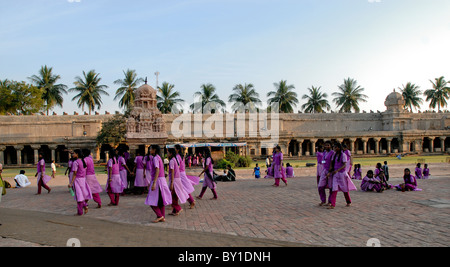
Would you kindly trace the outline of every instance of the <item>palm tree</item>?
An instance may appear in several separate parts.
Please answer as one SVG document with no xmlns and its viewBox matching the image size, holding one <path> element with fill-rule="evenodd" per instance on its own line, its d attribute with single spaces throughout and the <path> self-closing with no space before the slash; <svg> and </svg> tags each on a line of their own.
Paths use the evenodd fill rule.
<svg viewBox="0 0 450 267">
<path fill-rule="evenodd" d="M 419 89 L 420 87 L 410 82 L 409 82 L 405 85 L 403 85 L 403 88 L 398 87 L 400 89 L 405 101 L 405 109 L 409 108 L 410 112 L 413 112 L 413 107 L 416 109 L 420 109 L 420 105 L 423 104 L 423 100 L 420 96 L 422 95 L 422 93 Z"/>
<path fill-rule="evenodd" d="M 302 99 L 307 99 L 308 101 L 301 107 L 304 112 L 307 113 L 323 113 L 325 108 L 329 111 L 331 107 L 326 99 L 329 96 L 325 93 L 320 92 L 321 88 L 322 87 L 316 87 L 312 86 L 311 88 L 308 88 L 309 92 L 309 96 L 308 94 L 303 95 Z"/>
<path fill-rule="evenodd" d="M 128 69 L 127 71 L 123 71 L 124 75 L 124 79 L 119 79 L 114 82 L 114 84 L 121 86 L 116 90 L 116 94 L 114 100 L 120 99 L 119 106 L 120 108 L 124 108 L 127 110 L 131 110 L 134 105 L 135 92 L 138 87 L 144 80 L 141 78 L 137 78 L 137 74 L 135 70 Z"/>
<path fill-rule="evenodd" d="M 101 78 L 99 76 L 100 74 L 96 73 L 94 69 L 86 73 L 83 70 L 83 78 L 77 76 L 74 83 L 75 87 L 70 89 L 69 92 L 74 92 L 79 93 L 71 100 L 74 101 L 78 98 L 78 107 L 81 107 L 84 113 L 84 106 L 87 105 L 89 110 L 89 115 L 94 110 L 96 105 L 99 110 L 102 104 L 101 97 L 102 94 L 108 96 L 109 94 L 104 90 L 109 87 L 105 85 L 100 85 Z"/>
<path fill-rule="evenodd" d="M 175 85 L 164 82 L 163 83 L 161 87 L 158 86 L 157 102 L 157 106 L 160 111 L 164 114 L 169 114 L 173 112 L 173 108 L 177 107 L 179 105 L 184 102 L 184 100 L 177 97 L 181 97 L 179 92 L 174 90 Z"/>
<path fill-rule="evenodd" d="M 56 84 L 61 77 L 52 73 L 53 68 L 49 67 L 45 65 L 41 67 L 38 75 L 34 75 L 28 78 L 33 84 L 35 86 L 42 91 L 42 98 L 46 104 L 45 108 L 48 116 L 50 110 L 56 105 L 62 108 L 64 100 L 62 95 L 67 93 L 67 86 L 63 84 Z"/>
<path fill-rule="evenodd" d="M 195 112 L 202 111 L 204 111 L 205 107 L 208 109 L 211 109 L 211 112 L 214 113 L 220 108 L 225 108 L 226 106 L 225 102 L 223 102 L 215 92 L 216 92 L 216 88 L 212 84 L 208 83 L 209 84 L 203 84 L 201 85 L 201 89 L 195 93 L 194 92 L 194 97 L 200 97 L 200 102 L 196 102 L 190 105 L 191 110 Z"/>
<path fill-rule="evenodd" d="M 251 84 L 237 84 L 233 89 L 234 93 L 229 96 L 229 102 L 234 103 L 232 107 L 233 111 L 235 111 L 248 106 L 246 105 L 251 105 L 252 107 L 250 108 L 254 108 L 254 107 L 262 104 L 261 100 L 259 98 L 259 94 L 255 91 L 254 86 L 254 85 L 250 83 Z"/>
<path fill-rule="evenodd" d="M 269 97 L 268 102 L 269 106 L 276 109 L 277 104 L 279 112 L 286 113 L 292 113 L 294 112 L 293 108 L 296 107 L 299 102 L 297 98 L 297 94 L 293 90 L 295 89 L 294 85 L 287 85 L 287 80 L 283 80 L 278 83 L 274 83 L 275 91 L 272 91 L 267 94 L 267 97 Z"/>
<path fill-rule="evenodd" d="M 434 80 L 437 82 L 430 81 L 433 85 L 433 89 L 429 89 L 424 92 L 424 94 L 426 97 L 426 101 L 430 101 L 430 108 L 434 109 L 438 106 L 438 111 L 439 113 L 441 107 L 446 107 L 450 92 L 450 87 L 445 86 L 450 82 L 445 81 L 444 77 L 443 76 Z"/>
<path fill-rule="evenodd" d="M 336 92 L 331 95 L 335 96 L 333 101 L 337 106 L 340 110 L 342 112 L 350 113 L 353 109 L 356 113 L 360 113 L 359 102 L 367 102 L 368 95 L 363 94 L 364 88 L 357 85 L 357 81 L 353 79 L 349 78 L 344 80 L 344 84 L 340 85 L 339 88 L 340 92 Z"/>
</svg>

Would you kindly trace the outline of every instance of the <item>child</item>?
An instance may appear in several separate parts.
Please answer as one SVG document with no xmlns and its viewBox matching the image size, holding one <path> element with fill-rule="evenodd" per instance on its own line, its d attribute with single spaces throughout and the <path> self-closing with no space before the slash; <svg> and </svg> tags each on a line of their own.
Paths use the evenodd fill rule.
<svg viewBox="0 0 450 267">
<path fill-rule="evenodd" d="M 147 179 L 146 179 L 144 162 L 144 158 L 145 157 L 141 156 L 140 152 L 137 152 L 137 155 L 134 161 L 135 163 L 135 167 L 133 171 L 135 173 L 135 177 L 134 186 L 135 187 L 137 192 L 136 194 L 142 195 L 146 187 L 147 188 L 149 184 L 149 183 Z"/>
<path fill-rule="evenodd" d="M 428 166 L 428 164 L 425 164 L 424 167 L 422 174 L 423 174 L 423 179 L 429 179 L 430 172 Z"/>
<path fill-rule="evenodd" d="M 83 155 L 81 149 L 74 150 L 74 158 L 76 159 L 73 164 L 73 177 L 72 182 L 67 186 L 74 189 L 75 195 L 74 197 L 77 203 L 77 213 L 76 215 L 80 216 L 84 214 L 88 213 L 88 200 L 93 198 L 91 190 L 86 180 L 86 172 L 87 166 Z"/>
<path fill-rule="evenodd" d="M 337 195 L 339 191 L 343 193 L 347 203 L 347 207 L 350 207 L 352 203 L 349 192 L 352 191 L 356 191 L 357 189 L 353 183 L 348 175 L 348 169 L 346 168 L 346 164 L 350 164 L 346 154 L 344 152 L 340 143 L 336 143 L 334 147 L 335 152 L 332 159 L 332 167 L 330 172 L 328 175 L 332 180 L 332 192 L 330 198 L 331 204 L 328 209 L 335 209 Z"/>
<path fill-rule="evenodd" d="M 160 155 L 161 149 L 159 145 L 150 145 L 150 152 L 153 157 L 153 165 L 151 178 L 152 178 L 147 198 L 146 199 L 145 204 L 150 206 L 153 210 L 157 216 L 157 219 L 152 222 L 154 223 L 165 222 L 165 205 L 172 205 L 172 195 L 168 186 L 167 181 L 165 177 L 164 166 L 163 160 L 162 160 Z"/>
<path fill-rule="evenodd" d="M 197 199 L 202 199 L 205 192 L 208 187 L 210 188 L 213 194 L 213 196 L 212 200 L 217 200 L 218 198 L 216 190 L 216 183 L 214 182 L 213 175 L 213 165 L 214 163 L 209 148 L 206 148 L 204 152 L 205 154 L 205 158 L 203 171 L 202 171 L 199 176 L 200 178 L 202 174 L 204 174 L 203 185 L 202 190 L 199 196 L 197 196 Z"/>
<path fill-rule="evenodd" d="M 107 206 L 118 206 L 120 194 L 122 194 L 125 187 L 122 180 L 120 176 L 118 155 L 116 154 L 114 150 L 110 150 L 109 155 L 109 160 L 107 164 L 107 171 L 108 177 L 107 181 L 106 188 L 107 193 L 110 198 L 110 202 Z"/>
<path fill-rule="evenodd" d="M 269 163 L 268 168 L 266 171 L 266 176 L 263 178 L 273 178 L 273 170 L 271 165 Z"/>
<path fill-rule="evenodd" d="M 383 190 L 388 190 L 392 188 L 392 185 L 387 183 L 387 181 L 386 177 L 384 173 L 384 171 L 381 171 L 378 176 L 379 180 L 381 181 L 381 185 L 383 188 Z"/>
<path fill-rule="evenodd" d="M 294 176 L 294 168 L 289 164 L 291 163 L 287 163 L 286 168 L 286 177 L 289 178 L 293 178 Z"/>
<path fill-rule="evenodd" d="M 374 177 L 374 172 L 371 170 L 369 170 L 366 175 L 363 179 L 361 185 L 361 190 L 365 192 L 375 191 L 380 192 L 384 191 L 383 190 L 383 188 L 381 184 L 381 180 L 377 177 Z"/>
<path fill-rule="evenodd" d="M 361 165 L 359 164 L 355 164 L 354 171 L 354 175 L 353 173 L 352 179 L 358 180 L 362 180 L 362 176 Z"/>
<path fill-rule="evenodd" d="M 405 192 L 406 191 L 423 191 L 417 187 L 417 181 L 415 177 L 416 176 L 411 175 L 410 169 L 406 168 L 404 171 L 404 177 L 403 175 L 404 181 L 404 183 L 402 184 L 396 185 L 395 188 L 399 191 Z"/>
<path fill-rule="evenodd" d="M 421 179 L 423 178 L 422 173 L 421 165 L 422 164 L 418 163 L 415 169 L 415 175 L 417 179 Z"/>
<path fill-rule="evenodd" d="M 379 174 L 382 170 L 382 165 L 381 163 L 377 163 L 376 166 L 376 168 L 374 172 L 374 176 L 377 177 L 378 177 Z"/>
<path fill-rule="evenodd" d="M 188 193 L 186 192 L 182 183 L 181 178 L 178 159 L 177 158 L 177 153 L 175 148 L 168 148 L 169 166 L 169 178 L 170 184 L 169 188 L 172 194 L 172 206 L 173 210 L 170 215 L 177 216 L 183 211 L 179 203 L 185 204 L 189 197 Z"/>
<path fill-rule="evenodd" d="M 254 167 L 254 170 L 252 175 L 254 175 L 256 179 L 259 179 L 260 177 L 260 167 L 259 167 L 257 162 L 255 169 Z"/>
<path fill-rule="evenodd" d="M 389 169 L 387 161 L 384 161 L 384 165 L 382 167 L 383 170 L 385 175 L 386 181 L 389 181 Z"/>
</svg>

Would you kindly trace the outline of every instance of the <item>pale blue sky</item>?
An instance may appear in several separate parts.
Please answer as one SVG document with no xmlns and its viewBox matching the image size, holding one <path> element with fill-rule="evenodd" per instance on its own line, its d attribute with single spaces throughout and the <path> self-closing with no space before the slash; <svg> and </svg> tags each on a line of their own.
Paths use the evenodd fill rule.
<svg viewBox="0 0 450 267">
<path fill-rule="evenodd" d="M 103 83 L 109 86 L 110 97 L 104 97 L 101 112 L 119 110 L 118 101 L 113 101 L 116 88 L 112 81 L 123 77 L 122 71 L 128 68 L 137 70 L 139 76 L 148 76 L 150 85 L 155 86 L 155 70 L 160 72 L 160 84 L 164 81 L 174 84 L 188 104 L 193 102 L 193 94 L 204 83 L 212 83 L 217 87 L 219 96 L 226 101 L 234 85 L 240 83 L 253 83 L 265 103 L 267 92 L 274 90 L 273 83 L 285 80 L 294 85 L 300 99 L 310 86 L 321 86 L 332 101 L 332 94 L 347 76 L 356 79 L 369 97 L 369 102 L 361 105 L 363 110 L 385 110 L 384 101 L 388 93 L 410 81 L 420 86 L 422 90 L 431 88 L 429 80 L 443 75 L 450 81 L 450 0 L 384 0 L 372 3 L 368 0 L 142 0 L 82 0 L 76 3 L 65 0 L 0 0 L 0 79 L 24 80 L 37 73 L 42 65 L 52 66 L 62 78 L 61 82 L 72 88 L 75 76 L 81 76 L 82 72 L 94 69 L 101 74 Z M 73 93 L 65 96 L 64 109 L 56 108 L 56 113 L 82 111 L 71 101 Z M 428 109 L 428 104 L 424 104 L 422 110 Z"/>
</svg>

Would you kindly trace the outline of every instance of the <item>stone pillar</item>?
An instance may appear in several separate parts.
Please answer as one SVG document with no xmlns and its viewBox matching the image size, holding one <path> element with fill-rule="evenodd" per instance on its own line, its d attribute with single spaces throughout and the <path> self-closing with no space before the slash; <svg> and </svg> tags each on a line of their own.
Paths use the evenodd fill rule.
<svg viewBox="0 0 450 267">
<path fill-rule="evenodd" d="M 380 150 L 380 140 L 382 139 L 378 138 L 373 138 L 375 142 L 375 154 L 379 154 Z"/>
<path fill-rule="evenodd" d="M 311 141 L 311 151 L 310 155 L 312 156 L 316 156 L 316 150 L 315 148 L 316 142 L 319 140 L 313 139 Z"/>
<path fill-rule="evenodd" d="M 303 150 L 302 148 L 303 140 L 297 140 L 299 146 L 298 155 L 300 158 L 303 154 Z"/>
<path fill-rule="evenodd" d="M 49 149 L 51 150 L 51 158 L 52 162 L 54 159 L 56 163 L 56 153 L 57 145 L 49 145 Z"/>
<path fill-rule="evenodd" d="M 6 150 L 6 146 L 0 146 L 0 163 L 3 167 L 5 165 L 5 161 L 4 152 Z"/>
<path fill-rule="evenodd" d="M 352 138 L 348 139 L 350 140 L 350 145 L 349 149 L 352 154 L 352 155 L 356 155 L 357 154 L 356 152 L 355 145 L 356 139 Z"/>
<path fill-rule="evenodd" d="M 387 154 L 391 154 L 391 143 L 393 139 L 394 138 L 386 138 L 387 142 Z"/>
<path fill-rule="evenodd" d="M 429 140 L 430 153 L 433 153 L 434 151 L 434 137 L 429 137 L 430 142 Z"/>
<path fill-rule="evenodd" d="M 17 157 L 17 165 L 21 165 L 22 163 L 22 151 L 24 148 L 24 146 L 22 145 L 17 145 L 13 147 L 16 149 Z"/>
<path fill-rule="evenodd" d="M 368 154 L 368 139 L 361 138 L 363 139 L 361 139 L 363 143 L 363 154 Z"/>
<path fill-rule="evenodd" d="M 39 149 L 42 147 L 39 145 L 32 145 L 31 147 L 34 151 L 34 162 L 36 165 L 39 159 Z"/>
<path fill-rule="evenodd" d="M 441 152 L 444 153 L 446 152 L 445 147 L 445 141 L 446 137 L 442 137 L 444 136 L 440 137 L 440 140 Z M 0 149 L 1 151 L 1 147 Z"/>
</svg>

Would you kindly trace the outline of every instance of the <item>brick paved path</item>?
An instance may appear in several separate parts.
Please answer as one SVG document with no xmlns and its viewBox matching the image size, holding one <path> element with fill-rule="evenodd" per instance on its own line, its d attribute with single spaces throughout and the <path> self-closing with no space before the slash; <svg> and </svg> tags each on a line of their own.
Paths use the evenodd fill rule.
<svg viewBox="0 0 450 267">
<path fill-rule="evenodd" d="M 351 192 L 353 204 L 350 208 L 346 207 L 343 195 L 339 193 L 336 210 L 328 210 L 317 205 L 320 201 L 318 197 L 315 177 L 304 177 L 289 179 L 289 187 L 272 188 L 273 180 L 264 179 L 256 180 L 245 179 L 230 183 L 218 183 L 219 200 L 208 200 L 213 194 L 208 190 L 203 200 L 198 200 L 195 210 L 189 210 L 184 205 L 184 212 L 178 217 L 167 216 L 166 222 L 154 225 L 149 222 L 156 217 L 151 209 L 144 204 L 145 196 L 126 196 L 121 198 L 119 207 L 107 207 L 108 199 L 106 193 L 101 195 L 104 205 L 102 209 L 93 209 L 96 205 L 92 203 L 88 217 L 134 225 L 171 229 L 189 230 L 196 231 L 198 235 L 205 232 L 292 242 L 310 245 L 339 246 L 365 246 L 369 238 L 378 238 L 383 246 L 450 246 L 450 180 L 448 175 L 438 175 L 429 180 L 419 180 L 419 186 L 424 191 L 403 193 L 391 190 L 380 194 L 376 193 Z M 76 203 L 63 185 L 67 182 L 65 177 L 58 177 L 49 184 L 54 187 L 50 195 L 45 193 L 40 196 L 34 196 L 36 187 L 17 190 L 9 189 L 7 195 L 3 197 L 2 207 L 70 215 L 76 213 Z M 441 164 L 441 173 L 450 173 L 449 164 Z M 391 178 L 391 184 L 401 183 L 401 178 Z M 100 174 L 100 181 L 104 184 L 105 176 Z M 197 185 L 196 194 L 202 189 Z M 361 182 L 354 181 L 358 188 Z M 35 185 L 35 179 L 30 180 Z M 169 206 L 165 211 L 170 212 Z"/>
</svg>

